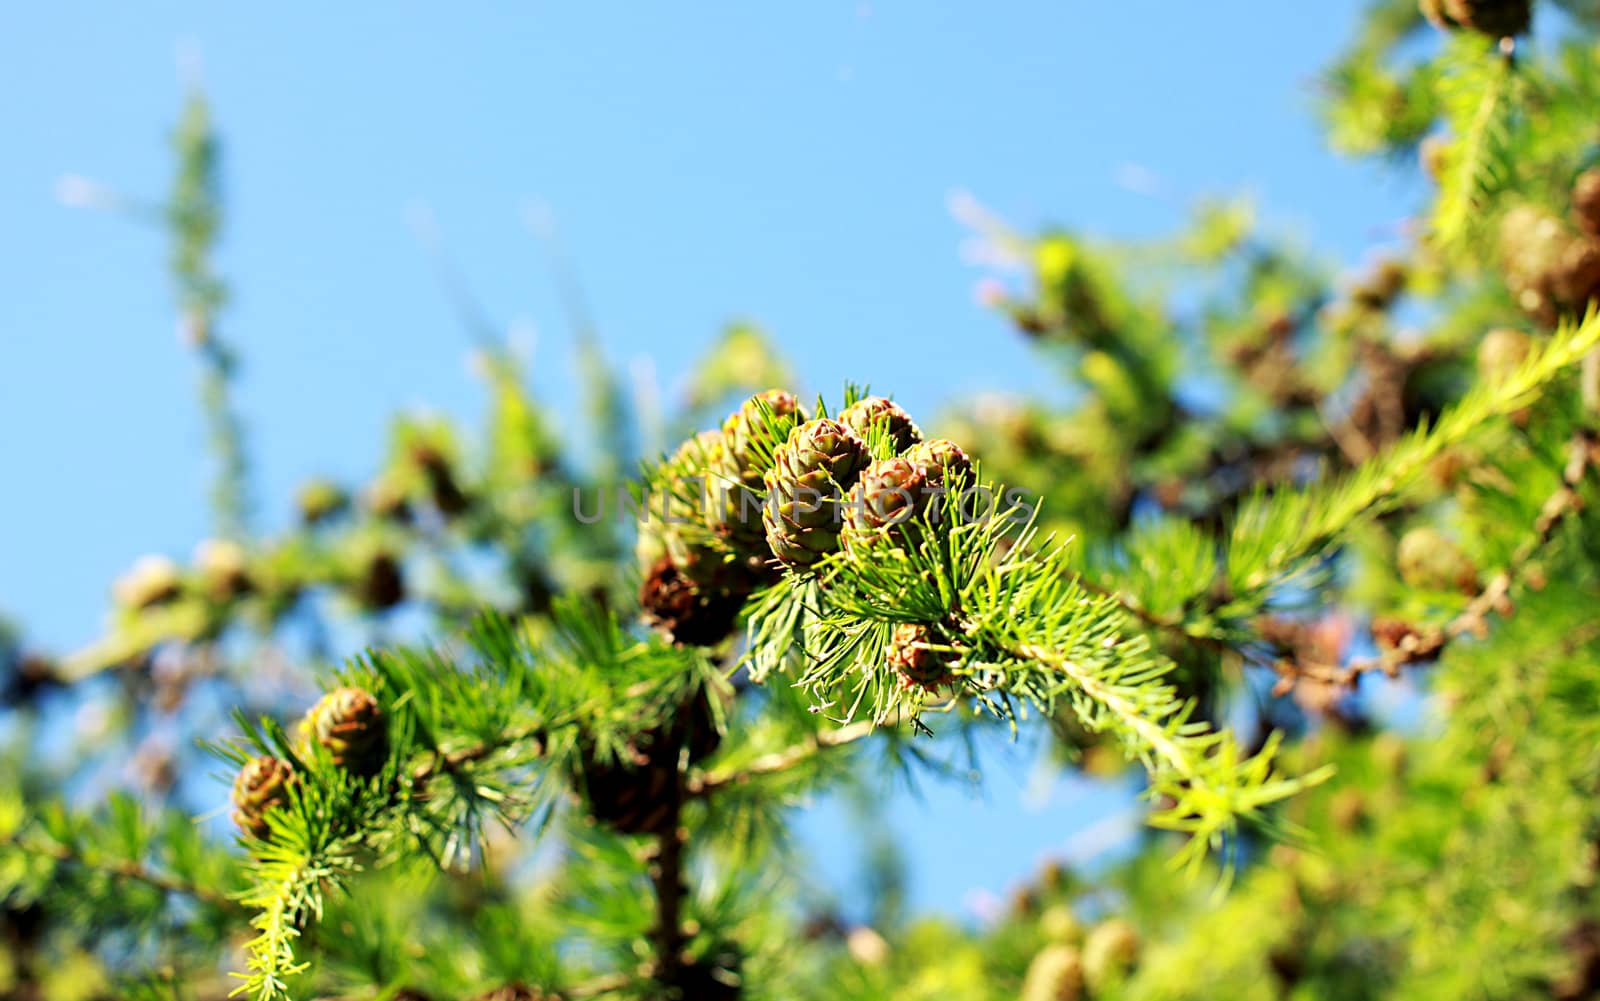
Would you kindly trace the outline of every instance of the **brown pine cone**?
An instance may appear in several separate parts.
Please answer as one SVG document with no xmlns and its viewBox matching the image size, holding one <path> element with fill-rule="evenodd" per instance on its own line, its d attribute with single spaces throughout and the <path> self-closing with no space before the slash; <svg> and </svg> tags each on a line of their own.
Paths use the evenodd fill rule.
<svg viewBox="0 0 1600 1001">
<path fill-rule="evenodd" d="M 742 593 L 697 587 L 682 573 L 669 554 L 659 558 L 652 566 L 641 587 L 640 602 L 646 621 L 660 630 L 674 643 L 692 646 L 713 646 L 723 641 L 732 632 L 746 596 Z"/>
<path fill-rule="evenodd" d="M 1593 237 L 1600 237 L 1600 168 L 1592 168 L 1581 173 L 1574 182 L 1571 197 L 1571 210 L 1573 222 L 1585 233 Z"/>
<path fill-rule="evenodd" d="M 1435 23 L 1445 27 L 1454 26 L 1473 30 L 1493 38 L 1513 36 L 1524 33 L 1531 23 L 1531 0 L 1431 0 L 1423 0 L 1422 9 Z M 1430 6 L 1434 8 L 1434 13 L 1429 14 Z"/>
<path fill-rule="evenodd" d="M 581 749 L 581 780 L 591 815 L 598 821 L 624 834 L 662 834 L 674 823 L 682 797 L 682 779 L 674 752 L 647 734 L 609 760 L 602 760 L 593 748 L 586 746 Z"/>
<path fill-rule="evenodd" d="M 368 511 L 377 518 L 403 524 L 410 522 L 412 515 L 410 501 L 405 484 L 395 474 L 386 472 L 375 479 L 367 488 L 364 495 L 364 503 Z"/>
<path fill-rule="evenodd" d="M 377 550 L 368 557 L 355 589 L 356 597 L 365 608 L 374 611 L 385 611 L 398 605 L 405 599 L 405 588 L 403 570 L 399 560 L 391 553 L 385 550 Z"/>
<path fill-rule="evenodd" d="M 677 967 L 661 979 L 662 986 L 668 991 L 667 996 L 675 1001 L 737 1001 L 742 995 L 743 980 L 742 969 L 743 957 L 740 948 L 730 943 L 723 943 L 710 950 L 706 955 L 697 957 L 687 955 L 682 957 Z"/>
<path fill-rule="evenodd" d="M 266 818 L 267 811 L 284 806 L 289 798 L 287 786 L 293 778 L 293 771 L 287 762 L 269 755 L 262 755 L 250 760 L 241 768 L 234 781 L 231 797 L 234 809 L 231 817 L 241 830 L 259 839 L 265 839 L 271 833 Z"/>
<path fill-rule="evenodd" d="M 470 498 L 460 487 L 454 475 L 450 460 L 435 447 L 425 444 L 416 444 L 411 449 L 411 458 L 428 483 L 429 493 L 435 507 L 447 518 L 454 518 L 464 513 L 470 506 Z"/>
<path fill-rule="evenodd" d="M 347 686 L 330 691 L 309 710 L 298 725 L 297 736 L 307 750 L 314 743 L 324 748 L 335 765 L 357 775 L 372 775 L 381 768 L 388 753 L 387 723 L 377 699 L 365 689 Z"/>
<path fill-rule="evenodd" d="M 929 691 L 935 691 L 954 679 L 949 669 L 953 661 L 952 655 L 946 651 L 930 649 L 930 645 L 943 645 L 929 626 L 918 623 L 902 623 L 895 627 L 886 655 L 887 662 L 900 676 L 903 685 L 920 687 Z"/>
<path fill-rule="evenodd" d="M 1600 242 L 1587 237 L 1574 237 L 1563 249 L 1554 287 L 1557 297 L 1564 304 L 1579 311 L 1593 298 L 1600 283 Z"/>
<path fill-rule="evenodd" d="M 590 742 L 584 741 L 580 747 L 580 785 L 586 793 L 591 814 L 599 821 L 625 834 L 662 833 L 675 821 L 683 792 L 683 758 L 690 765 L 705 759 L 720 746 L 721 734 L 716 726 L 709 695 L 704 689 L 686 701 L 670 719 L 638 736 L 616 756 L 604 761 Z"/>
</svg>

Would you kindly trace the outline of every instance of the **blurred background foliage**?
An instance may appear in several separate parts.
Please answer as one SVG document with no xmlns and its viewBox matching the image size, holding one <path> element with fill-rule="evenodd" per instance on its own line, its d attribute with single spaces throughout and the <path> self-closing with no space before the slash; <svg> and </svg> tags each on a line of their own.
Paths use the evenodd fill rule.
<svg viewBox="0 0 1600 1001">
<path fill-rule="evenodd" d="M 694 833 L 673 925 L 674 981 L 662 975 L 663 837 L 644 819 L 652 800 L 601 791 L 609 745 L 638 751 L 738 651 L 739 641 L 685 651 L 636 628 L 645 566 L 626 518 L 583 524 L 571 515 L 574 491 L 596 498 L 758 390 L 794 384 L 782 347 L 748 321 L 713 336 L 680 397 L 654 408 L 619 375 L 559 254 L 583 397 L 577 422 L 528 390 L 527 360 L 448 276 L 486 399 L 478 427 L 428 412 L 397 414 L 364 479 L 307 481 L 281 531 L 260 532 L 223 277 L 213 255 L 225 222 L 218 125 L 202 91 L 191 93 L 173 136 L 174 186 L 149 204 L 118 197 L 169 235 L 172 282 L 211 446 L 213 532 L 188 558 L 143 558 L 115 583 L 106 629 L 71 651 L 40 651 L 20 626 L 0 631 L 6 767 L 0 781 L 0 997 L 224 997 L 241 968 L 264 869 L 222 831 L 220 767 L 196 742 L 235 736 L 240 719 L 291 720 L 330 678 L 374 689 L 393 720 L 427 721 L 427 700 L 472 706 L 452 724 L 501 735 L 527 706 L 585 716 L 585 743 L 525 733 L 406 816 L 439 822 L 417 839 L 437 854 L 363 842 L 295 946 L 291 996 L 903 998 L 1581 998 L 1600 993 L 1595 635 L 1594 414 L 1600 406 L 1600 363 L 1593 359 L 1435 450 L 1406 449 L 1472 393 L 1508 384 L 1585 315 L 1600 287 L 1597 12 L 1579 0 L 1381 0 L 1321 80 L 1319 114 L 1334 149 L 1430 179 L 1407 239 L 1350 276 L 1262 224 L 1249 199 L 1204 199 L 1171 237 L 1121 243 L 1058 227 L 1023 232 L 973 202 L 960 210 L 997 272 L 979 291 L 1068 389 L 1057 397 L 960 399 L 919 421 L 981 460 L 985 476 L 1040 497 L 1040 531 L 1074 541 L 1065 558 L 1171 664 L 1178 693 L 1250 751 L 1286 734 L 1281 766 L 1290 775 L 1337 774 L 1272 809 L 1274 838 L 1247 831 L 1187 879 L 1170 866 L 1181 834 L 1129 833 L 1117 862 L 1078 871 L 1049 860 L 984 921 L 909 910 L 902 852 L 876 815 L 877 777 L 889 771 L 934 780 L 966 774 L 994 721 L 957 709 L 932 738 L 832 728 L 787 684 L 752 689 L 743 674 L 682 776 L 700 792 L 672 809 Z M 1376 518 L 1345 521 L 1286 577 L 1271 546 L 1291 531 L 1272 498 L 1402 468 Z M 863 912 L 814 884 L 790 833 L 795 807 L 822 789 L 859 814 Z M 1060 768 L 1140 786 L 1119 748 L 1065 705 L 1018 725 Z M 1426 694 L 1393 705 L 1380 679 L 1402 674 Z M 410 644 L 426 636 L 464 667 L 459 678 Z M 390 734 L 449 760 L 446 735 Z M 473 674 L 526 658 L 546 673 Z M 574 602 L 621 620 L 616 632 L 572 611 Z M 347 664 L 363 646 L 394 652 Z"/>
</svg>

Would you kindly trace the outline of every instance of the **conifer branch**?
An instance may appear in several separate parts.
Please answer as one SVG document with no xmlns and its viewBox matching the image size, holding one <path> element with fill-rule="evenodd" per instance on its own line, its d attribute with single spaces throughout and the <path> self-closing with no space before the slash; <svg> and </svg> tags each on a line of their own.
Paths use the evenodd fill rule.
<svg viewBox="0 0 1600 1001">
<path fill-rule="evenodd" d="M 89 854 L 81 848 L 65 842 L 52 840 L 47 843 L 35 842 L 22 838 L 19 831 L 0 836 L 0 847 L 10 847 L 22 852 L 119 879 L 140 883 L 170 895 L 185 896 L 212 907 L 231 913 L 242 913 L 244 909 L 240 902 L 211 888 L 151 868 L 138 859 L 100 858 Z"/>
<path fill-rule="evenodd" d="M 1392 677 L 1405 665 L 1438 659 L 1451 642 L 1464 636 L 1486 636 L 1490 614 L 1508 615 L 1512 612 L 1511 593 L 1526 578 L 1533 562 L 1550 546 L 1559 528 L 1585 509 L 1578 489 L 1600 457 L 1600 442 L 1593 431 L 1580 430 L 1572 436 L 1560 485 L 1541 503 L 1529 534 L 1502 569 L 1497 570 L 1460 611 L 1441 626 L 1422 628 L 1406 625 L 1391 628 L 1400 635 L 1381 637 L 1390 645 L 1378 657 L 1356 660 L 1344 665 L 1312 664 L 1284 658 L 1273 664 L 1281 679 L 1274 694 L 1285 694 L 1296 680 L 1307 677 L 1338 686 L 1351 686 L 1363 674 L 1379 671 Z M 1384 626 L 1375 625 L 1374 632 L 1386 631 Z"/>
<path fill-rule="evenodd" d="M 1515 65 L 1509 52 L 1488 52 L 1480 39 L 1464 39 L 1453 43 L 1439 86 L 1446 118 L 1458 135 L 1451 149 L 1451 160 L 1440 179 L 1440 187 L 1434 210 L 1433 236 L 1441 248 L 1454 249 L 1460 245 L 1493 196 L 1494 188 L 1508 174 L 1504 161 L 1512 104 L 1511 100 Z"/>
<path fill-rule="evenodd" d="M 1338 482 L 1301 491 L 1256 494 L 1241 508 L 1232 531 L 1228 557 L 1228 578 L 1236 596 L 1259 595 L 1321 555 L 1341 532 L 1390 508 L 1433 458 L 1463 441 L 1489 420 L 1511 414 L 1527 406 L 1542 387 L 1579 362 L 1600 340 L 1600 316 L 1592 309 L 1581 321 L 1566 323 L 1541 349 L 1533 349 L 1522 366 L 1501 381 L 1481 382 L 1431 426 L 1420 429 Z"/>
<path fill-rule="evenodd" d="M 827 749 L 846 746 L 870 735 L 876 731 L 878 724 L 871 720 L 859 720 L 833 730 L 824 730 L 801 742 L 784 749 L 763 755 L 738 768 L 727 768 L 691 777 L 687 790 L 690 797 L 703 797 L 712 795 L 723 787 L 742 784 L 765 775 L 779 773 L 800 765 Z"/>
</svg>

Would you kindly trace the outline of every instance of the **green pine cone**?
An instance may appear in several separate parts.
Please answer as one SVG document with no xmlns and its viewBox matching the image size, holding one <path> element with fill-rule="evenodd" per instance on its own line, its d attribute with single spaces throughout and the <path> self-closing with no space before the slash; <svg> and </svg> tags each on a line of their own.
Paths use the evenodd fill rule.
<svg viewBox="0 0 1600 1001">
<path fill-rule="evenodd" d="M 302 523 L 309 526 L 319 524 L 331 519 L 348 509 L 349 499 L 345 492 L 338 484 L 326 479 L 314 479 L 302 484 L 297 495 L 297 505 Z"/>
<path fill-rule="evenodd" d="M 795 422 L 804 418 L 797 398 L 793 394 L 781 389 L 770 389 L 750 397 L 732 414 L 725 420 L 722 430 L 726 453 L 736 462 L 744 466 L 757 460 L 757 441 L 770 434 L 781 441 Z"/>
<path fill-rule="evenodd" d="M 876 461 L 866 468 L 845 500 L 844 525 L 841 538 L 847 550 L 870 547 L 882 541 L 902 548 L 915 541 L 918 533 L 918 524 L 939 492 L 928 480 L 929 468 L 904 456 Z"/>
<path fill-rule="evenodd" d="M 298 737 L 307 750 L 313 741 L 325 749 L 335 765 L 357 775 L 365 776 L 374 774 L 382 767 L 388 751 L 386 722 L 376 697 L 362 688 L 343 687 L 328 693 L 309 710 L 299 725 Z"/>
<path fill-rule="evenodd" d="M 1485 381 L 1494 384 L 1502 383 L 1519 370 L 1527 358 L 1532 347 L 1532 337 L 1521 331 L 1508 328 L 1496 328 L 1485 335 L 1479 344 L 1476 360 L 1479 377 Z"/>
<path fill-rule="evenodd" d="M 865 441 L 871 441 L 873 428 L 881 428 L 897 456 L 922 440 L 921 431 L 907 412 L 895 403 L 883 397 L 869 396 L 861 399 L 843 410 L 838 418 L 840 422 L 854 431 Z"/>
<path fill-rule="evenodd" d="M 1097 926 L 1089 933 L 1083 948 L 1083 971 L 1085 980 L 1091 991 L 1098 993 L 1124 980 L 1138 963 L 1142 945 L 1139 933 L 1129 922 L 1120 918 L 1111 918 Z"/>
<path fill-rule="evenodd" d="M 234 540 L 204 540 L 196 549 L 194 567 L 199 586 L 210 600 L 223 604 L 248 594 L 255 588 L 248 564 L 249 560 L 244 548 Z"/>
<path fill-rule="evenodd" d="M 791 569 L 804 570 L 837 549 L 841 523 L 840 502 L 870 460 L 865 443 L 851 428 L 830 419 L 818 419 L 796 427 L 775 455 L 774 465 L 765 475 L 764 483 L 767 495 L 762 514 L 766 538 L 774 557 Z"/>
<path fill-rule="evenodd" d="M 1398 542 L 1396 558 L 1397 568 L 1403 581 L 1412 587 L 1437 591 L 1457 590 L 1469 594 L 1477 589 L 1478 569 L 1458 544 L 1430 525 L 1409 530 Z"/>
<path fill-rule="evenodd" d="M 114 601 L 123 609 L 138 611 L 168 603 L 178 598 L 182 590 L 182 572 L 175 562 L 164 556 L 149 555 L 139 558 L 129 571 L 115 581 L 112 586 Z"/>
<path fill-rule="evenodd" d="M 259 839 L 266 839 L 271 831 L 265 817 L 268 811 L 285 805 L 288 801 L 287 785 L 293 778 L 292 766 L 279 758 L 263 755 L 246 762 L 237 775 L 232 788 L 233 820 L 241 830 Z"/>
<path fill-rule="evenodd" d="M 1531 21 L 1531 0 L 1438 0 L 1438 5 L 1447 19 L 1462 27 L 1477 31 L 1492 38 L 1499 38 L 1521 34 L 1527 30 Z"/>
<path fill-rule="evenodd" d="M 927 468 L 930 481 L 940 486 L 961 482 L 971 485 L 973 468 L 971 460 L 962 448 L 949 439 L 934 439 L 917 444 L 906 454 L 906 458 Z"/>
<path fill-rule="evenodd" d="M 1084 996 L 1084 962 L 1077 947 L 1065 944 L 1052 944 L 1044 947 L 1033 959 L 1028 966 L 1020 996 L 1020 1001 L 1077 1001 Z"/>
<path fill-rule="evenodd" d="M 765 471 L 771 466 L 772 450 L 786 439 L 794 425 L 805 418 L 797 400 L 790 392 L 774 389 L 752 396 L 724 422 L 722 433 L 722 452 L 718 462 L 719 481 L 713 483 L 711 513 L 716 531 L 740 554 L 764 554 L 766 548 L 761 513 Z"/>
<path fill-rule="evenodd" d="M 669 477 L 668 496 L 661 501 L 665 506 L 661 510 L 670 521 L 692 521 L 705 511 L 708 497 L 715 496 L 719 478 L 726 465 L 727 450 L 724 433 L 718 428 L 700 432 L 683 442 L 666 463 Z"/>
<path fill-rule="evenodd" d="M 663 556 L 671 556 L 682 573 L 699 585 L 710 583 L 700 575 L 710 571 L 715 561 L 688 558 L 689 554 L 705 547 L 696 539 L 706 534 L 706 517 L 708 501 L 718 496 L 721 481 L 720 466 L 723 453 L 721 430 L 701 431 L 684 442 L 661 466 L 655 493 L 646 498 L 646 507 L 641 516 L 636 552 L 640 566 L 647 574 Z"/>
</svg>

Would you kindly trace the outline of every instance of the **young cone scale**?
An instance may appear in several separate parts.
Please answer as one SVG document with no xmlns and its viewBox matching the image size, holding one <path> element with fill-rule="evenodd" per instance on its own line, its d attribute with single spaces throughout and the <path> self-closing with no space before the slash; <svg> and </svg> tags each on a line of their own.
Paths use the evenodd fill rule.
<svg viewBox="0 0 1600 1001">
<path fill-rule="evenodd" d="M 266 754 L 247 761 L 235 778 L 232 791 L 233 820 L 242 831 L 260 839 L 266 838 L 271 831 L 265 816 L 268 812 L 289 802 L 287 786 L 293 777 L 291 766 L 281 759 Z"/>
<path fill-rule="evenodd" d="M 790 569 L 806 570 L 837 548 L 842 519 L 840 505 L 845 491 L 852 487 L 869 460 L 866 444 L 857 433 L 841 423 L 827 419 L 818 419 L 796 427 L 775 455 L 774 465 L 764 476 L 767 495 L 762 514 L 767 542 L 774 557 Z"/>
<path fill-rule="evenodd" d="M 840 413 L 838 420 L 865 440 L 870 442 L 873 428 L 882 426 L 896 456 L 922 440 L 921 431 L 907 412 L 897 404 L 883 397 L 869 396 L 861 399 L 847 407 Z"/>
<path fill-rule="evenodd" d="M 329 692 L 310 709 L 300 723 L 296 735 L 309 754 L 313 744 L 324 748 L 335 765 L 359 776 L 370 776 L 381 768 L 388 752 L 387 727 L 381 708 L 373 695 L 364 689 L 347 686 Z"/>
</svg>

